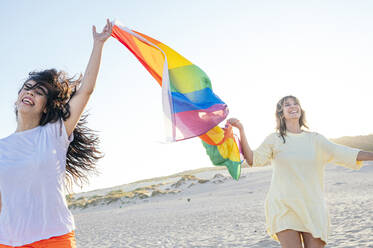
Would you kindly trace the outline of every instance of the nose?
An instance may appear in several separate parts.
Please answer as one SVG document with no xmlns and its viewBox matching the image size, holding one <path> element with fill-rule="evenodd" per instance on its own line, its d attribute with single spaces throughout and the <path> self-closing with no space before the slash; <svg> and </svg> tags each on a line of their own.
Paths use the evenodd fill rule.
<svg viewBox="0 0 373 248">
<path fill-rule="evenodd" d="M 27 89 L 26 94 L 33 96 L 34 96 L 34 90 L 32 89 L 28 90 Z"/>
</svg>

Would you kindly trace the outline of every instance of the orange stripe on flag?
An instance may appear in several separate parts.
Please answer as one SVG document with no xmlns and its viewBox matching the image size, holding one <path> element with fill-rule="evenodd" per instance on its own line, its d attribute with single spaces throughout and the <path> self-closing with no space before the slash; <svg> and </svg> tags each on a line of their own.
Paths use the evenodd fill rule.
<svg viewBox="0 0 373 248">
<path fill-rule="evenodd" d="M 148 65 L 148 63 L 144 57 L 139 49 L 139 48 L 134 40 L 135 38 L 131 35 L 126 32 L 122 31 L 119 27 L 115 26 L 113 27 L 112 36 L 115 38 L 128 48 L 135 56 L 140 62 L 149 72 L 161 86 L 162 84 L 162 69 L 159 73 L 154 69 Z"/>
</svg>

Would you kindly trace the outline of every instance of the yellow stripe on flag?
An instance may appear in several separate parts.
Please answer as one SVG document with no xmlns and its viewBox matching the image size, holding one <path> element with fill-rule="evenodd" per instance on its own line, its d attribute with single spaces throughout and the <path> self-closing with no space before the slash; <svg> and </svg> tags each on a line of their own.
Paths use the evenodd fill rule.
<svg viewBox="0 0 373 248">
<path fill-rule="evenodd" d="M 168 68 L 169 70 L 172 69 L 179 67 L 190 65 L 192 65 L 192 63 L 169 47 L 161 43 L 160 42 L 157 46 L 162 49 L 165 53 L 167 57 L 168 64 Z"/>
<path fill-rule="evenodd" d="M 230 138 L 227 138 L 225 142 L 217 147 L 220 154 L 224 159 L 228 158 L 232 161 L 236 162 L 240 162 L 240 154 L 234 139 Z"/>
</svg>

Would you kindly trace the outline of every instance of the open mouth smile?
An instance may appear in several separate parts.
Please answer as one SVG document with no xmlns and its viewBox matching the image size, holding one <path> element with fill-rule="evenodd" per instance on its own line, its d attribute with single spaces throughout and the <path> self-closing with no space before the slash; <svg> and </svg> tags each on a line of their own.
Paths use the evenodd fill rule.
<svg viewBox="0 0 373 248">
<path fill-rule="evenodd" d="M 32 99 L 32 98 L 26 96 L 26 98 L 25 96 L 22 100 L 22 104 L 23 103 L 27 105 L 34 106 L 35 104 L 33 100 Z"/>
</svg>

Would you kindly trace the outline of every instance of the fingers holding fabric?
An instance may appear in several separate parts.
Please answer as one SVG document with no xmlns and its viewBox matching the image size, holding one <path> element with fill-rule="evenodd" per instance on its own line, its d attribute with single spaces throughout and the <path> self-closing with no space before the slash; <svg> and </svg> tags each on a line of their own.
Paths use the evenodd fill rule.
<svg viewBox="0 0 373 248">
<path fill-rule="evenodd" d="M 112 24 L 108 18 L 106 21 L 106 24 L 103 29 L 101 33 L 98 33 L 95 25 L 93 25 L 92 30 L 94 41 L 97 42 L 103 43 L 111 36 L 112 30 Z"/>
<path fill-rule="evenodd" d="M 227 120 L 227 123 L 233 126 L 234 127 L 238 128 L 239 130 L 243 129 L 243 126 L 241 122 L 236 118 L 231 118 Z"/>
</svg>

